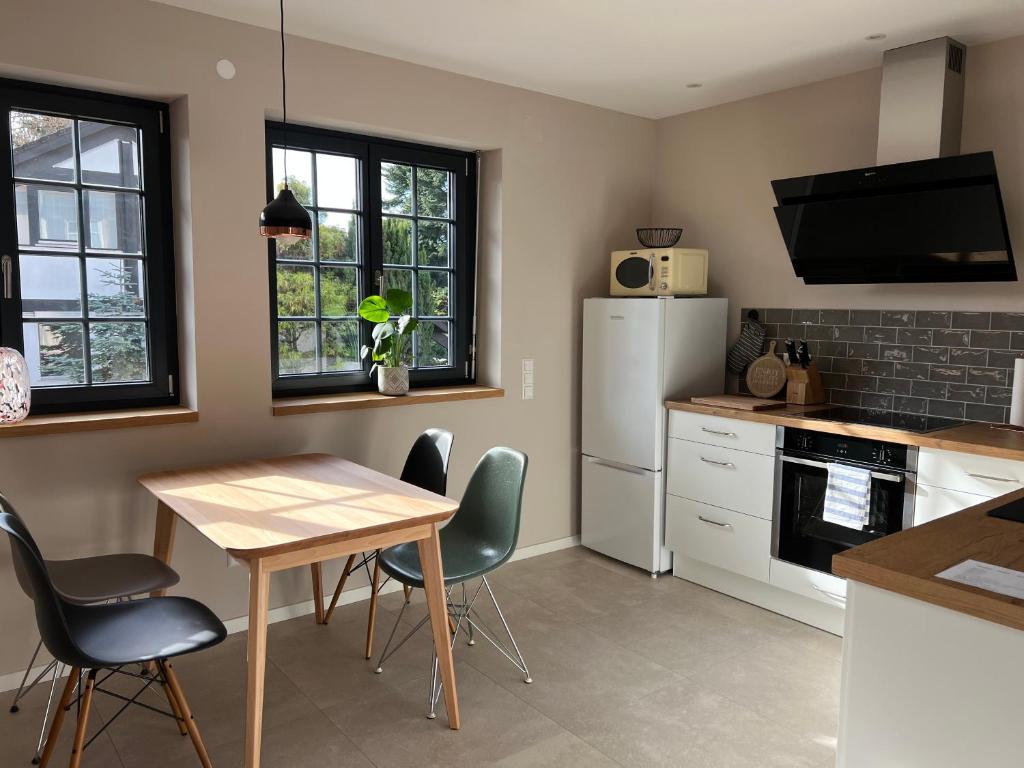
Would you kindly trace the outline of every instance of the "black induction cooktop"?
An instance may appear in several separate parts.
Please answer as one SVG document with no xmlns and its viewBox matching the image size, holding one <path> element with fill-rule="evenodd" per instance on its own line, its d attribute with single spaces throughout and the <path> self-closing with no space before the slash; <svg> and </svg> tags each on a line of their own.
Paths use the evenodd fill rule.
<svg viewBox="0 0 1024 768">
<path fill-rule="evenodd" d="M 800 418 L 886 427 L 917 433 L 925 433 L 959 426 L 965 423 L 961 420 L 886 410 L 859 408 L 847 406 L 836 406 L 803 414 Z"/>
</svg>

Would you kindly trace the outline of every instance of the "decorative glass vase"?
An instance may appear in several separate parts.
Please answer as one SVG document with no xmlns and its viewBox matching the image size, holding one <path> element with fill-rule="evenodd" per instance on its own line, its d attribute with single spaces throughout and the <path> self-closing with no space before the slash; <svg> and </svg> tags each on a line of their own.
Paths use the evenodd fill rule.
<svg viewBox="0 0 1024 768">
<path fill-rule="evenodd" d="M 377 366 L 378 389 L 381 394 L 392 396 L 398 396 L 407 394 L 409 389 L 409 370 L 407 366 L 404 365 L 396 367 L 391 367 Z"/>
<path fill-rule="evenodd" d="M 31 387 L 27 363 L 21 353 L 12 348 L 0 347 L 0 423 L 14 423 L 25 419 L 29 413 L 31 402 Z"/>
</svg>

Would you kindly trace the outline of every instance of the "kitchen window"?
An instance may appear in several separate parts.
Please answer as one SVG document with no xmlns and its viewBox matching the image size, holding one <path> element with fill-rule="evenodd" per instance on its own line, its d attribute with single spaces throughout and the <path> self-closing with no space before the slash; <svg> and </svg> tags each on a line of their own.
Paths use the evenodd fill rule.
<svg viewBox="0 0 1024 768">
<path fill-rule="evenodd" d="M 305 127 L 267 123 L 268 200 L 274 197 L 285 181 L 285 146 L 287 142 L 287 182 L 298 200 L 310 211 L 314 227 L 313 239 L 301 241 L 270 240 L 269 257 L 274 395 L 324 394 L 373 389 L 369 360 L 360 358 L 360 347 L 370 342 L 370 324 L 357 318 L 360 300 L 398 287 L 413 295 L 413 314 L 419 321 L 411 344 L 410 379 L 412 386 L 464 384 L 475 381 L 472 361 L 476 219 L 476 156 L 472 153 Z"/>
<path fill-rule="evenodd" d="M 4 270 L 0 305 L 0 342 L 23 352 L 29 367 L 34 413 L 177 405 L 177 353 L 171 229 L 168 111 L 166 104 L 17 81 L 0 80 L 0 153 L 8 158 L 0 167 L 0 264 Z"/>
</svg>

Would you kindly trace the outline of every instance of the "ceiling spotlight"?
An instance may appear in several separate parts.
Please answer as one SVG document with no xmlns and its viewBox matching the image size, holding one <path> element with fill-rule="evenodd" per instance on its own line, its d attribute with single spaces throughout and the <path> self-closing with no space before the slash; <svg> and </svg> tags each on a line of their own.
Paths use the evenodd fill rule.
<svg viewBox="0 0 1024 768">
<path fill-rule="evenodd" d="M 885 39 L 887 35 L 883 33 L 873 33 L 866 35 L 864 39 L 867 41 L 877 41 Z"/>
<path fill-rule="evenodd" d="M 686 88 L 693 89 L 700 88 L 702 87 L 702 83 L 696 82 L 692 82 L 694 83 L 690 83 L 686 84 Z"/>
</svg>

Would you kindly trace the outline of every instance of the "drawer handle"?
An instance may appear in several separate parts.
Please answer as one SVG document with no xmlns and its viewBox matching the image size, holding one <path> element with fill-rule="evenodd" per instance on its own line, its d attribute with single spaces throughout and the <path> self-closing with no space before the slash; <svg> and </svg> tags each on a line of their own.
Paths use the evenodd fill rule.
<svg viewBox="0 0 1024 768">
<path fill-rule="evenodd" d="M 976 479 L 996 481 L 997 482 L 1014 483 L 1018 483 L 1018 480 L 1000 477 L 974 473 L 968 473 L 969 476 Z"/>
<path fill-rule="evenodd" d="M 709 459 L 702 456 L 699 460 L 705 463 L 726 468 L 735 468 L 735 464 L 731 462 L 726 462 Z"/>
<path fill-rule="evenodd" d="M 706 518 L 701 515 L 698 515 L 698 519 L 703 522 L 722 528 L 731 529 L 733 528 L 732 524 L 726 523 L 721 522 Z"/>
<path fill-rule="evenodd" d="M 715 435 L 723 437 L 737 437 L 737 434 L 733 432 L 716 430 L 701 426 L 701 431 L 706 433 Z"/>
<path fill-rule="evenodd" d="M 845 604 L 847 600 L 845 596 L 824 589 L 812 584 L 813 588 L 820 593 L 838 602 Z"/>
</svg>

